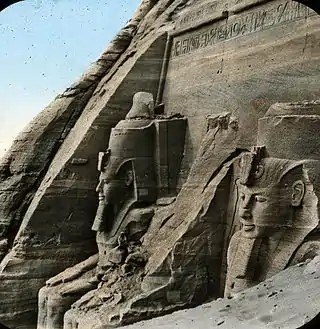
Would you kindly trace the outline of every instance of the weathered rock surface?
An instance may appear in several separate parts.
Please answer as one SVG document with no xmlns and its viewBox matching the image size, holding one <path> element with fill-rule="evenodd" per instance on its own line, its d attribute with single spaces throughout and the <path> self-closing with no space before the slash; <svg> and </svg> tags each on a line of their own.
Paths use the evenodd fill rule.
<svg viewBox="0 0 320 329">
<path fill-rule="evenodd" d="M 320 18 L 310 8 L 290 0 L 225 0 L 144 0 L 128 24 L 124 27 L 97 61 L 81 79 L 56 98 L 19 136 L 0 164 L 0 257 L 4 256 L 0 268 L 0 323 L 20 329 L 35 328 L 38 291 L 50 277 L 60 282 L 48 288 L 52 293 L 46 301 L 54 303 L 78 286 L 83 287 L 80 294 L 61 304 L 57 327 L 62 328 L 62 315 L 65 310 L 65 328 L 94 329 L 123 325 L 196 305 L 223 295 L 227 266 L 227 251 L 231 237 L 241 226 L 237 217 L 238 199 L 239 157 L 250 150 L 257 140 L 258 122 L 275 102 L 294 102 L 319 98 Z M 98 282 L 88 280 L 95 274 L 96 246 L 91 228 L 98 204 L 95 186 L 98 180 L 97 153 L 106 150 L 111 130 L 130 110 L 133 95 L 140 90 L 157 95 L 157 106 L 162 102 L 166 105 L 158 108 L 166 115 L 179 113 L 187 119 L 188 124 L 183 164 L 178 176 L 177 197 L 158 200 L 155 215 L 146 234 L 128 255 L 127 249 L 119 246 L 110 251 L 111 266 L 96 289 L 91 288 Z M 262 303 L 256 303 L 257 287 L 248 291 L 249 311 L 241 301 L 241 294 L 229 301 L 234 305 L 227 320 L 217 309 L 220 317 L 207 319 L 203 326 L 238 326 L 238 319 L 257 328 L 272 322 L 299 325 L 314 318 L 319 304 L 303 303 L 300 314 L 294 307 L 298 297 L 285 279 L 292 277 L 305 286 L 308 296 L 319 294 L 318 281 L 302 273 L 301 267 L 293 267 L 271 280 L 259 298 L 272 304 L 278 296 L 291 303 L 280 311 L 273 305 L 266 312 Z M 306 145 L 306 150 L 302 150 L 298 134 L 279 147 L 272 136 L 273 128 L 265 131 L 267 148 L 278 151 L 284 156 L 300 159 L 304 155 L 318 154 L 318 144 Z M 75 282 L 64 282 L 68 274 L 81 269 Z M 302 130 L 302 136 L 317 134 L 318 125 L 315 121 L 312 132 Z M 285 147 L 296 140 L 300 146 L 300 152 Z M 284 130 L 289 131 L 300 120 L 291 120 Z M 272 296 L 273 279 L 280 289 Z M 89 261 L 88 273 L 81 267 Z M 269 119 L 278 128 L 277 119 Z M 284 287 L 289 294 L 279 294 Z M 224 301 L 216 301 L 217 305 L 223 306 Z M 171 141 L 164 141 L 169 149 Z"/>
<path fill-rule="evenodd" d="M 128 326 L 122 327 L 128 329 L 151 328 L 156 329 L 170 329 L 174 328 L 183 329 L 196 329 L 200 328 L 253 329 L 270 328 L 289 329 L 306 328 L 315 329 L 320 326 L 320 320 L 319 316 L 320 304 L 319 294 L 320 284 L 320 258 L 318 257 L 311 261 L 291 267 L 260 284 L 250 289 L 244 291 L 238 294 L 232 299 L 220 299 L 200 306 L 192 309 L 176 312 L 170 315 L 141 322 Z"/>
<path fill-rule="evenodd" d="M 238 147 L 247 148 L 254 144 L 257 132 L 257 121 L 275 102 L 292 102 L 318 98 L 318 82 L 316 64 L 319 60 L 319 50 L 314 42 L 319 38 L 319 20 L 317 14 L 307 7 L 292 1 L 247 1 L 202 1 L 184 9 L 178 16 L 172 42 L 172 48 L 167 67 L 167 73 L 163 96 L 163 101 L 170 110 L 184 115 L 189 119 L 189 132 L 181 177 L 181 183 L 185 181 L 206 127 L 203 117 L 226 111 L 230 111 L 239 118 L 239 129 L 241 136 Z"/>
<path fill-rule="evenodd" d="M 83 108 L 91 95 L 90 90 L 73 98 L 58 98 L 34 119 L 16 139 L 10 149 L 1 160 L 0 169 L 0 239 L 5 240 L 7 245 L 7 249 L 11 247 L 15 236 L 25 213 L 54 155 L 80 115 Z M 0 257 L 2 259 L 6 251 L 3 247 Z"/>
<path fill-rule="evenodd" d="M 113 40 L 97 61 L 80 79 L 52 102 L 44 111 L 39 114 L 17 138 L 0 163 L 0 215 L 1 240 L 0 255 L 1 259 L 9 251 L 0 266 L 0 293 L 5 302 L 0 305 L 0 321 L 10 326 L 20 325 L 27 328 L 36 324 L 37 292 L 44 284 L 47 279 L 69 266 L 83 260 L 96 252 L 95 238 L 91 228 L 97 205 L 95 186 L 97 182 L 96 162 L 97 153 L 106 147 L 110 130 L 129 110 L 133 93 L 144 88 L 147 80 L 151 92 L 155 95 L 161 68 L 165 39 L 161 30 L 156 35 L 137 47 L 138 38 L 132 43 L 133 38 L 141 21 L 152 7 L 153 1 L 144 1 L 127 24 Z M 109 93 L 104 87 L 108 81 L 112 87 Z M 143 76 L 144 69 L 148 74 Z M 126 106 L 121 108 L 122 101 Z M 131 43 L 131 48 L 125 51 Z M 130 85 L 136 89 L 131 90 Z"/>
</svg>

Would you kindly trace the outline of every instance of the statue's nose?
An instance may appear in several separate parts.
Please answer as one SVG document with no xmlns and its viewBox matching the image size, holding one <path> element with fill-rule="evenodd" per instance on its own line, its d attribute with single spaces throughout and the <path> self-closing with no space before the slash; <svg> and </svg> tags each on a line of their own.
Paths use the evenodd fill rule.
<svg viewBox="0 0 320 329">
<path fill-rule="evenodd" d="M 248 219 L 247 220 L 252 218 L 252 215 L 250 209 L 246 208 L 240 207 L 239 212 L 239 216 L 244 219 Z"/>
<path fill-rule="evenodd" d="M 251 206 L 252 196 L 250 195 L 244 195 L 244 196 L 240 205 L 239 212 L 239 216 L 244 219 L 248 219 L 252 218 L 251 210 Z"/>
<path fill-rule="evenodd" d="M 96 192 L 100 193 L 101 192 L 103 191 L 103 185 L 102 181 L 99 181 L 99 182 L 96 188 Z"/>
</svg>

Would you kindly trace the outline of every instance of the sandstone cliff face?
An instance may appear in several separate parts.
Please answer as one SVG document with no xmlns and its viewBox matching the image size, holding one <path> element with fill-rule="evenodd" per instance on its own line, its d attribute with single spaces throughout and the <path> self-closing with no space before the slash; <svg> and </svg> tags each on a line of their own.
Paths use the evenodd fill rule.
<svg viewBox="0 0 320 329">
<path fill-rule="evenodd" d="M 138 9 L 131 20 L 112 41 L 100 57 L 80 79 L 67 89 L 62 95 L 58 95 L 52 103 L 36 117 L 29 124 L 19 135 L 15 140 L 5 156 L 1 159 L 0 166 L 0 239 L 9 239 L 7 248 L 11 248 L 12 240 L 17 232 L 23 217 L 51 162 L 65 139 L 77 121 L 101 79 L 108 73 L 113 65 L 127 48 L 136 32 L 138 24 L 153 4 L 145 1 Z M 4 257 L 5 249 L 5 242 L 2 251 L 0 258 Z"/>
<path fill-rule="evenodd" d="M 151 93 L 166 104 L 166 114 L 179 111 L 189 119 L 184 161 L 179 178 L 181 191 L 174 203 L 157 211 L 144 238 L 142 249 L 148 260 L 146 267 L 132 277 L 122 276 L 119 269 L 114 274 L 121 278 L 109 289 L 115 292 L 123 288 L 121 298 L 115 293 L 114 300 L 99 307 L 86 306 L 81 299 L 68 314 L 69 320 L 84 329 L 125 324 L 191 306 L 222 295 L 225 279 L 227 246 L 238 223 L 234 220 L 236 207 L 235 170 L 239 155 L 248 151 L 256 139 L 257 121 L 274 101 L 293 101 L 316 98 L 318 94 L 319 34 L 320 26 L 313 13 L 299 7 L 290 7 L 292 1 L 276 0 L 265 1 L 143 0 L 133 17 L 114 39 L 97 61 L 81 79 L 56 98 L 19 136 L 0 164 L 0 257 L 0 294 L 5 302 L 0 303 L 0 322 L 15 328 L 35 328 L 38 291 L 50 277 L 94 254 L 97 246 L 91 228 L 97 207 L 95 187 L 99 178 L 96 168 L 98 152 L 106 150 L 111 129 L 130 111 L 133 93 L 143 90 Z M 221 32 L 215 41 L 218 45 L 202 53 L 190 46 L 182 49 L 181 44 L 192 38 L 193 29 L 197 30 L 220 21 L 229 29 Z M 237 14 L 244 12 L 257 20 L 254 30 L 229 43 L 231 30 L 237 23 Z M 275 31 L 269 30 L 270 21 L 265 22 L 259 12 L 275 12 Z M 289 8 L 288 13 L 282 15 L 277 8 Z M 171 49 L 173 41 L 177 57 L 173 59 Z M 87 298 L 99 299 L 94 292 Z M 175 36 L 167 39 L 168 32 Z"/>
<path fill-rule="evenodd" d="M 134 90 L 130 89 L 136 81 L 136 90 L 146 90 L 144 77 L 150 81 L 149 87 L 155 94 L 161 69 L 165 38 L 162 31 L 137 45 L 142 34 L 146 31 L 141 22 L 154 6 L 156 1 L 143 1 L 129 22 L 112 41 L 100 57 L 80 79 L 59 96 L 42 112 L 36 117 L 16 139 L 0 163 L 0 259 L 7 255 L 1 264 L 1 296 L 8 301 L 0 305 L 0 322 L 16 326 L 16 320 L 23 327 L 27 328 L 31 325 L 35 325 L 37 297 L 37 292 L 47 279 L 67 267 L 85 259 L 96 251 L 95 238 L 91 228 L 97 205 L 95 186 L 97 182 L 97 153 L 106 147 L 110 130 L 125 114 L 129 108 Z M 114 107 L 111 100 L 109 107 L 105 108 L 111 95 L 122 84 L 117 97 L 123 97 L 124 109 L 119 103 Z M 131 78 L 121 83 L 138 59 L 141 58 L 140 66 L 132 72 Z M 164 2 L 157 6 L 155 17 L 161 14 L 168 4 Z M 106 114 L 107 126 L 102 118 L 95 119 L 102 109 Z M 149 53 L 143 56 L 155 39 L 156 43 Z M 109 93 L 104 86 L 114 86 Z M 98 127 L 103 127 L 97 135 Z M 90 145 L 96 145 L 91 149 Z"/>
</svg>

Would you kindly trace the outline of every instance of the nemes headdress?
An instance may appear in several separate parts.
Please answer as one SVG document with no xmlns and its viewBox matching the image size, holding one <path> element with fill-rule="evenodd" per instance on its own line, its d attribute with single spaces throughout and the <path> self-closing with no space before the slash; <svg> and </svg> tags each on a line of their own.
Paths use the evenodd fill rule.
<svg viewBox="0 0 320 329">
<path fill-rule="evenodd" d="M 260 187 L 266 187 L 278 184 L 285 175 L 295 168 L 299 167 L 303 168 L 303 164 L 307 161 L 299 161 L 286 159 L 272 158 L 264 158 L 264 151 L 265 153 L 264 147 L 254 147 L 251 152 L 245 153 L 242 157 L 240 163 L 240 184 L 249 186 L 252 185 L 257 185 Z"/>
</svg>

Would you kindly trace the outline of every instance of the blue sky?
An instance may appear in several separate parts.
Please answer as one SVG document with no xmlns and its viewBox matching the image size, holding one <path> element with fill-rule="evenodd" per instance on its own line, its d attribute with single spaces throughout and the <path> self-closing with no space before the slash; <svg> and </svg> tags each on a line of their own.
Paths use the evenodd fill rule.
<svg viewBox="0 0 320 329">
<path fill-rule="evenodd" d="M 55 97 L 74 81 L 95 61 L 111 39 L 130 18 L 142 0 L 26 0 L 9 7 L 0 13 L 0 153 L 1 157 L 19 131 Z"/>
</svg>

